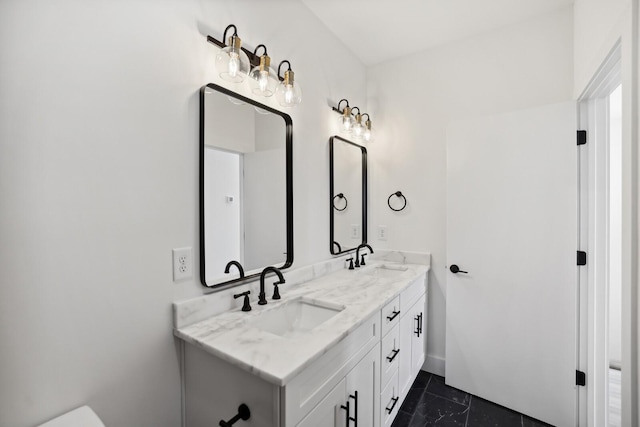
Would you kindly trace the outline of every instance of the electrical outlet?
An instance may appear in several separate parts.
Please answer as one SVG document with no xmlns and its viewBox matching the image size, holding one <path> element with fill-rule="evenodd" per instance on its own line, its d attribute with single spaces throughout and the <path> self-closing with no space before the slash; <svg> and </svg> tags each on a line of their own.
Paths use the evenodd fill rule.
<svg viewBox="0 0 640 427">
<path fill-rule="evenodd" d="M 193 276 L 193 272 L 192 247 L 187 247 L 185 248 L 177 248 L 172 250 L 173 256 L 173 278 L 174 282 L 185 279 L 192 278 Z"/>
<path fill-rule="evenodd" d="M 351 227 L 351 238 L 354 239 L 360 239 L 360 226 L 357 224 L 352 224 Z"/>
<path fill-rule="evenodd" d="M 381 225 L 379 225 L 378 228 L 378 240 L 385 241 L 387 240 L 387 226 Z"/>
</svg>

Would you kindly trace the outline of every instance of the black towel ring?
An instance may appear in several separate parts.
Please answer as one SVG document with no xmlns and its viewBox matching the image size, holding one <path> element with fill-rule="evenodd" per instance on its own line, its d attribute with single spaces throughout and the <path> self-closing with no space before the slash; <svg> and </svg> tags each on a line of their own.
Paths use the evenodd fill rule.
<svg viewBox="0 0 640 427">
<path fill-rule="evenodd" d="M 343 193 L 339 193 L 333 197 L 333 207 L 338 211 L 343 211 L 347 208 L 348 202 L 346 197 Z M 345 203 L 344 207 L 341 209 L 340 210 L 337 206 L 336 208 L 336 198 L 343 199 L 344 199 Z"/>
<path fill-rule="evenodd" d="M 398 212 L 404 210 L 407 204 L 407 200 L 405 196 L 403 195 L 401 191 L 397 191 L 397 192 L 391 194 L 388 199 L 388 205 L 391 210 Z M 402 198 L 404 203 L 402 207 L 398 209 L 393 208 L 390 202 L 391 198 L 395 195 L 397 197 Z"/>
</svg>

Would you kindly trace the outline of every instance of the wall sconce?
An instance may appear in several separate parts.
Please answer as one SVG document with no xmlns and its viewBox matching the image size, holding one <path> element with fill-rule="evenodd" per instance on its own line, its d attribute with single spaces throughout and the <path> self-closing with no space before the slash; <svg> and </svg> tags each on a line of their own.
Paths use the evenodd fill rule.
<svg viewBox="0 0 640 427">
<path fill-rule="evenodd" d="M 217 54 L 215 62 L 216 68 L 221 78 L 229 82 L 240 83 L 244 81 L 246 76 L 249 76 L 248 82 L 252 93 L 260 96 L 269 97 L 275 94 L 280 105 L 286 107 L 293 107 L 301 102 L 302 92 L 299 86 L 295 83 L 293 70 L 289 61 L 285 60 L 280 62 L 277 74 L 270 66 L 271 59 L 268 55 L 266 45 L 260 44 L 252 52 L 243 47 L 241 39 L 237 36 L 237 28 L 232 24 L 227 26 L 223 34 L 223 40 L 226 40 L 228 30 L 233 28 L 233 33 L 228 39 L 228 44 L 218 40 L 211 36 L 207 36 L 207 41 L 221 48 Z M 285 62 L 289 68 L 284 71 L 284 76 L 280 76 L 280 69 Z M 259 56 L 257 51 L 263 47 L 263 54 Z"/>
<path fill-rule="evenodd" d="M 253 68 L 249 74 L 249 84 L 253 94 L 269 97 L 275 93 L 276 87 L 279 82 L 278 78 L 273 70 L 270 66 L 271 59 L 268 55 L 266 45 L 259 44 L 254 51 L 255 56 L 257 53 L 258 49 L 262 47 L 264 51 L 263 55 L 259 57 L 260 64 Z"/>
<path fill-rule="evenodd" d="M 338 120 L 338 124 L 339 130 L 346 133 L 350 133 L 353 127 L 354 119 L 351 113 L 352 109 L 350 108 L 348 100 L 343 99 L 338 102 L 338 108 L 333 110 L 341 113 L 341 117 Z M 346 102 L 346 106 L 340 111 L 340 106 L 343 101 Z"/>
<path fill-rule="evenodd" d="M 237 36 L 237 28 L 233 25 L 229 25 L 225 30 L 223 34 L 223 40 L 226 40 L 227 31 L 233 27 L 233 33 L 228 40 L 228 45 L 223 44 L 222 48 L 216 56 L 215 65 L 221 78 L 227 81 L 238 83 L 244 80 L 249 70 L 250 62 L 248 57 L 241 47 L 242 43 L 241 39 Z"/>
<path fill-rule="evenodd" d="M 373 140 L 373 136 L 370 117 L 368 113 L 361 113 L 359 107 L 350 107 L 348 100 L 343 99 L 338 102 L 338 107 L 332 107 L 333 111 L 339 113 L 338 123 L 339 131 L 347 133 L 353 133 L 356 140 L 362 140 L 365 142 L 369 142 Z M 347 105 L 341 109 L 340 107 L 344 101 Z M 358 110 L 355 114 L 355 119 L 353 114 L 354 110 Z M 366 115 L 366 120 L 363 124 L 363 119 Z"/>
<path fill-rule="evenodd" d="M 279 64 L 278 71 L 278 78 L 282 80 L 276 89 L 276 97 L 280 105 L 284 107 L 293 107 L 301 102 L 302 93 L 299 85 L 295 84 L 294 73 L 288 60 L 284 60 Z M 284 73 L 284 77 L 280 78 L 280 71 L 283 64 L 288 64 L 288 68 Z"/>
</svg>

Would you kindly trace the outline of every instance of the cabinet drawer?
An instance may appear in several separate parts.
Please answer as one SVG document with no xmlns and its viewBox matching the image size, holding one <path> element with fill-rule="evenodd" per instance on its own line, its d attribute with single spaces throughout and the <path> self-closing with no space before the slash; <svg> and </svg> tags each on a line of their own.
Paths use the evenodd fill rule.
<svg viewBox="0 0 640 427">
<path fill-rule="evenodd" d="M 383 337 L 395 326 L 399 323 L 400 313 L 400 300 L 398 295 L 395 298 L 382 308 L 381 312 L 382 316 L 381 322 L 382 324 L 382 335 Z"/>
<path fill-rule="evenodd" d="M 396 372 L 381 394 L 380 413 L 381 427 L 389 427 L 393 422 L 402 402 L 400 402 L 398 387 L 398 376 Z"/>
<path fill-rule="evenodd" d="M 422 275 L 413 282 L 401 293 L 400 298 L 400 308 L 405 315 L 408 311 L 415 303 L 426 291 L 426 282 L 425 277 L 426 276 Z"/>
<path fill-rule="evenodd" d="M 396 324 L 382 340 L 381 343 L 381 387 L 384 388 L 393 376 L 393 375 L 398 373 L 399 360 L 401 359 L 399 337 L 399 324 Z"/>
</svg>

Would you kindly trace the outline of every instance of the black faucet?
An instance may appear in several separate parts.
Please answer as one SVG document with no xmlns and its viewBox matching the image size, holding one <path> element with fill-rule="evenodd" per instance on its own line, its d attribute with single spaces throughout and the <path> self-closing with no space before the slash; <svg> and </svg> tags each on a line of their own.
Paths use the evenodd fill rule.
<svg viewBox="0 0 640 427">
<path fill-rule="evenodd" d="M 245 274 L 244 275 L 244 270 L 241 264 L 237 261 L 233 260 L 233 261 L 228 262 L 225 268 L 224 273 L 227 274 L 230 272 L 230 268 L 232 265 L 237 267 L 237 270 L 238 268 L 240 274 L 240 278 L 243 278 Z"/>
<path fill-rule="evenodd" d="M 361 262 L 360 258 L 360 252 L 359 254 L 360 249 L 365 247 L 369 249 L 370 254 L 373 254 L 374 252 L 370 245 L 364 243 L 360 245 L 359 245 L 356 251 L 355 260 L 355 267 L 357 268 L 361 266 L 359 265 L 365 265 L 364 260 L 364 254 Z"/>
<path fill-rule="evenodd" d="M 258 305 L 263 305 L 267 304 L 266 296 L 264 286 L 265 278 L 268 273 L 271 272 L 275 273 L 278 277 L 279 281 L 274 283 L 275 287 L 274 294 L 274 299 L 281 299 L 278 290 L 278 285 L 286 282 L 281 272 L 278 268 L 271 266 L 267 266 L 262 272 L 260 276 L 260 289 Z"/>
</svg>

